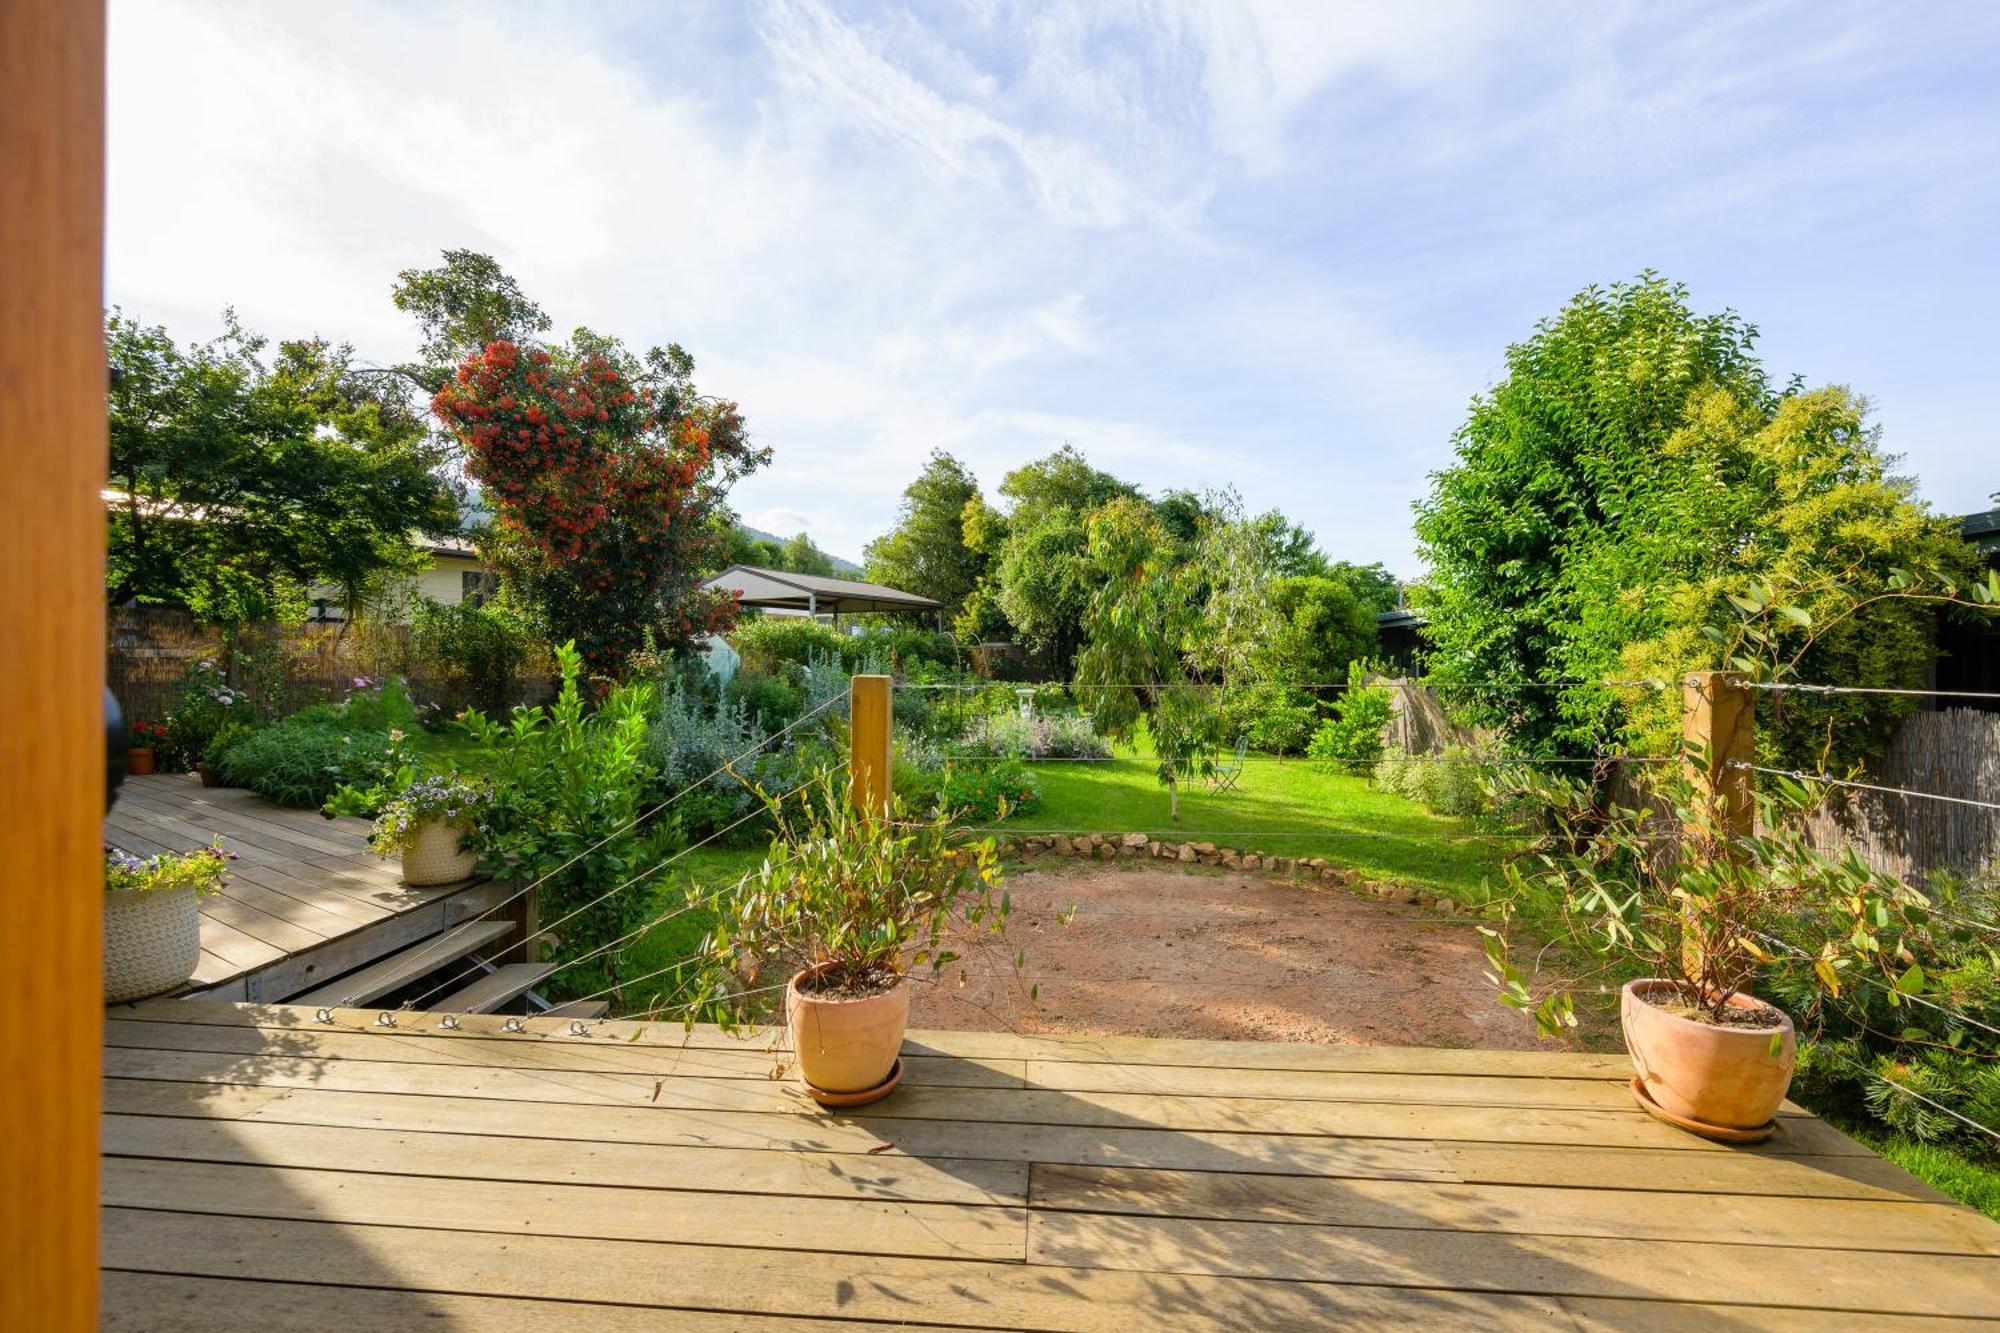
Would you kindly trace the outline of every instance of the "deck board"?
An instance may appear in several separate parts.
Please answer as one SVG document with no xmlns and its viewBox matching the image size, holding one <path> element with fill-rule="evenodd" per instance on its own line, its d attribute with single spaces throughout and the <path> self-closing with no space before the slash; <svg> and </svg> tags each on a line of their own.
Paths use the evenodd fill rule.
<svg viewBox="0 0 2000 1333">
<path fill-rule="evenodd" d="M 1679 1329 L 1959 1327 L 2000 1314 L 2000 1226 L 1947 1200 L 1801 1111 L 1762 1149 L 1727 1149 L 1677 1134 L 1615 1099 L 1617 1065 L 1595 1056 L 1135 1041 L 1095 1044 L 1003 1034 L 912 1033 L 903 1088 L 867 1111 L 833 1116 L 802 1098 L 771 1038 L 656 1025 L 531 1021 L 511 1035 L 496 1020 L 382 1029 L 371 1013 L 187 1001 L 114 1010 L 106 1020 L 104 1326 L 111 1328 L 487 1327 L 553 1329 L 944 1326 L 1073 1329 L 1407 1326 Z"/>
<path fill-rule="evenodd" d="M 195 988 L 230 987 L 245 994 L 248 979 L 319 950 L 334 970 L 346 970 L 355 954 L 375 955 L 359 938 L 366 932 L 464 891 L 464 884 L 417 889 L 401 882 L 399 868 L 368 851 L 368 821 L 350 818 L 326 819 L 313 812 L 286 810 L 250 792 L 228 788 L 203 788 L 192 776 L 155 774 L 127 779 L 104 823 L 104 838 L 139 855 L 186 851 L 218 839 L 240 859 L 231 864 L 223 891 L 201 901 L 202 957 L 190 984 Z M 385 942 L 382 953 L 399 946 Z"/>
</svg>

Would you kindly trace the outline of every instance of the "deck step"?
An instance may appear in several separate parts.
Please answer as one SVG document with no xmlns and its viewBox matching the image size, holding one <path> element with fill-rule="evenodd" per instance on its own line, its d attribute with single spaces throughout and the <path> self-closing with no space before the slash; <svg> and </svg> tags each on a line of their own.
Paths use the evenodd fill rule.
<svg viewBox="0 0 2000 1333">
<path fill-rule="evenodd" d="M 489 1013 L 529 990 L 558 969 L 556 964 L 513 963 L 502 966 L 453 994 L 443 997 L 430 1006 L 434 1011 L 464 1013 Z"/>
<path fill-rule="evenodd" d="M 601 1000 L 573 1001 L 553 1006 L 539 1016 L 548 1017 L 582 1019 L 586 1020 L 600 1017 L 609 1011 L 609 1003 Z"/>
<path fill-rule="evenodd" d="M 514 921 L 487 919 L 467 922 L 421 940 L 362 969 L 287 1001 L 299 1005 L 326 1006 L 364 1004 L 463 958 L 468 953 L 498 941 L 515 931 Z"/>
</svg>

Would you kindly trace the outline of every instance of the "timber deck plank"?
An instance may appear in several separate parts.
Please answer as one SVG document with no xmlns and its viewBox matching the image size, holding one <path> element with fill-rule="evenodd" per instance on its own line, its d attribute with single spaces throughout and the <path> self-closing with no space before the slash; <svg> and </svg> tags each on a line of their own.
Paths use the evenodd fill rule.
<svg viewBox="0 0 2000 1333">
<path fill-rule="evenodd" d="M 831 1114 L 800 1097 L 780 1043 L 704 1029 L 528 1019 L 519 1033 L 469 1014 L 458 1029 L 378 1027 L 371 1013 L 186 1001 L 112 1011 L 106 1020 L 104 1318 L 106 1328 L 389 1326 L 841 1328 L 898 1325 L 1072 1329 L 1406 1326 L 1695 1329 L 1968 1327 L 2000 1316 L 2000 1226 L 1940 1196 L 1805 1113 L 1790 1114 L 1773 1144 L 1745 1151 L 1687 1138 L 1603 1094 L 1618 1083 L 1599 1056 L 1125 1041 L 1108 1046 L 1007 1035 L 911 1033 L 903 1087 L 881 1105 Z"/>
<path fill-rule="evenodd" d="M 104 838 L 140 855 L 187 851 L 217 839 L 240 859 L 231 863 L 222 892 L 201 900 L 202 956 L 190 985 L 238 995 L 291 994 L 293 987 L 263 991 L 245 986 L 259 973 L 284 966 L 303 955 L 366 959 L 401 946 L 386 940 L 378 952 L 361 938 L 370 930 L 465 890 L 465 884 L 418 888 L 402 883 L 397 867 L 368 851 L 368 821 L 350 818 L 328 820 L 313 812 L 286 810 L 250 792 L 228 788 L 203 788 L 190 774 L 128 777 L 104 823 Z"/>
</svg>

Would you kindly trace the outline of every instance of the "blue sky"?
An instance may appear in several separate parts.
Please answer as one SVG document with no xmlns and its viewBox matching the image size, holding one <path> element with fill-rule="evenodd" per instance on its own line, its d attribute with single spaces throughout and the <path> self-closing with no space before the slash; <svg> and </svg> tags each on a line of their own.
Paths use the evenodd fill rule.
<svg viewBox="0 0 2000 1333">
<path fill-rule="evenodd" d="M 414 341 L 386 295 L 394 273 L 454 245 L 492 252 L 566 328 L 583 322 L 638 343 L 678 340 L 695 353 L 704 390 L 736 398 L 777 463 L 736 493 L 746 520 L 853 556 L 892 521 L 900 491 L 933 446 L 957 453 L 986 483 L 1068 439 L 1105 467 L 1152 489 L 1234 485 L 1253 508 L 1278 507 L 1314 530 L 1330 554 L 1417 573 L 1408 515 L 1473 395 L 1499 375 L 1504 348 L 1579 288 L 1654 268 L 1689 285 L 1700 308 L 1734 307 L 1759 326 L 1771 371 L 1859 389 L 1928 500 L 1950 513 L 1985 507 L 2000 478 L 1993 386 L 2000 359 L 2000 4 L 1592 4 L 1028 3 L 564 5 L 193 4 L 113 0 L 108 299 L 190 337 L 212 333 L 225 304 L 274 337 L 318 332 L 390 361 Z"/>
</svg>

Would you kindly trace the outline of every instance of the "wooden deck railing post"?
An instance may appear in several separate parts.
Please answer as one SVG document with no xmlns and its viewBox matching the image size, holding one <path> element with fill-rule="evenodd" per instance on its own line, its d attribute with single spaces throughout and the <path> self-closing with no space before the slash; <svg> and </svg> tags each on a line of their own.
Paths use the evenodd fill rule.
<svg viewBox="0 0 2000 1333">
<path fill-rule="evenodd" d="M 893 711 L 892 677 L 884 675 L 858 675 L 852 678 L 850 689 L 850 773 L 849 798 L 857 810 L 884 819 L 889 811 L 893 767 L 891 734 Z"/>
<path fill-rule="evenodd" d="M 1683 718 L 1684 760 L 1695 798 L 1685 817 L 1686 852 L 1700 859 L 1731 855 L 1732 845 L 1755 832 L 1749 764 L 1755 761 L 1754 700 L 1740 673 L 1724 671 L 1690 672 L 1683 681 Z M 1688 920 L 1684 934 L 1682 960 L 1691 977 L 1700 975 L 1701 923 Z"/>
<path fill-rule="evenodd" d="M 103 5 L 89 0 L 7 0 L 0 4 L 0 453 L 0 805 L 10 824 L 8 855 L 0 861 L 0 1014 L 0 1240 L 0 1330 L 85 1330 L 97 1324 L 98 1166 L 103 1006 L 101 829 L 106 773 L 103 713 L 106 387 L 102 305 L 105 46 Z"/>
</svg>

